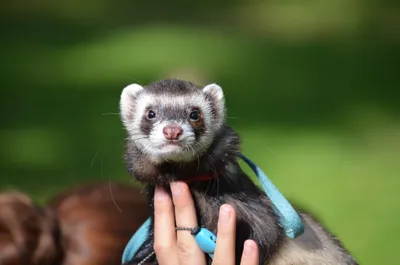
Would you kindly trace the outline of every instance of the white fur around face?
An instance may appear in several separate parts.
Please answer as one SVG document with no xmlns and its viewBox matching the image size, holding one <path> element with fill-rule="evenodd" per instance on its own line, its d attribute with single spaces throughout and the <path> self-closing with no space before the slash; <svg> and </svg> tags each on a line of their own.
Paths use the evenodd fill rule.
<svg viewBox="0 0 400 265">
<path fill-rule="evenodd" d="M 195 93 L 179 95 L 172 95 L 168 93 L 155 95 L 150 93 L 146 93 L 141 86 L 135 84 L 125 88 L 121 96 L 121 115 L 131 119 L 123 118 L 123 122 L 128 132 L 130 140 L 134 142 L 138 148 L 148 155 L 153 160 L 151 161 L 158 164 L 165 161 L 186 162 L 195 160 L 210 146 L 214 138 L 215 133 L 222 125 L 224 121 L 224 95 L 220 86 L 213 84 L 209 85 Z M 179 124 L 183 129 L 183 133 L 181 137 L 181 146 L 165 146 L 166 140 L 163 133 L 163 129 L 166 125 L 172 123 L 164 120 L 159 120 L 155 122 L 149 135 L 144 135 L 140 129 L 143 116 L 146 115 L 147 110 L 151 105 L 158 116 L 158 111 L 171 106 L 186 109 L 189 103 L 193 106 L 197 106 L 203 114 L 205 129 L 204 133 L 196 140 L 194 132 L 191 126 L 187 120 L 173 122 Z M 213 106 L 210 104 L 218 104 L 214 107 L 217 111 L 219 116 L 215 119 L 212 114 Z M 206 94 L 211 97 L 213 102 L 209 102 L 206 98 Z"/>
<path fill-rule="evenodd" d="M 143 87 L 137 84 L 133 84 L 126 86 L 123 90 L 120 97 L 120 114 L 124 123 L 129 120 L 130 116 L 132 116 L 135 108 L 135 99 L 139 93 L 139 92 L 143 91 Z"/>
<path fill-rule="evenodd" d="M 191 147 L 196 143 L 195 135 L 193 131 L 191 126 L 186 122 L 173 123 L 181 126 L 182 130 L 183 130 L 182 134 L 179 138 L 179 145 L 168 145 L 168 140 L 165 139 L 163 132 L 163 128 L 172 122 L 161 121 L 154 124 L 153 129 L 150 134 L 148 140 L 146 144 L 145 152 L 149 154 L 151 158 L 154 163 L 160 163 L 166 161 L 180 162 L 183 161 L 187 162 L 193 160 L 194 152 Z"/>
</svg>

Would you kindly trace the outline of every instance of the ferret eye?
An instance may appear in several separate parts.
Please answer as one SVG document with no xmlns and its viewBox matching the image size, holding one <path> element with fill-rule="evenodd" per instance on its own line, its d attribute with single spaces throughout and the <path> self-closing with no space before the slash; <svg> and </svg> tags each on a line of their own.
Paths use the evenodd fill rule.
<svg viewBox="0 0 400 265">
<path fill-rule="evenodd" d="M 192 110 L 190 113 L 189 118 L 193 121 L 198 121 L 200 118 L 200 112 L 197 110 Z"/>
<path fill-rule="evenodd" d="M 150 119 L 154 119 L 156 117 L 156 113 L 152 110 L 149 110 L 147 114 L 147 118 Z"/>
</svg>

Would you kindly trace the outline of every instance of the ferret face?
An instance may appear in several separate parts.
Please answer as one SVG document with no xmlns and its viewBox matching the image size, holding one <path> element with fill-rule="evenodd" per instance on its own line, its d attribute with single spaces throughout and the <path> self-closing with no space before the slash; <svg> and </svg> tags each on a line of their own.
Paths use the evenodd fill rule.
<svg viewBox="0 0 400 265">
<path fill-rule="evenodd" d="M 225 111 L 224 106 L 224 96 L 221 87 L 215 84 L 210 84 L 201 89 L 189 82 L 178 80 L 164 80 L 149 86 L 145 88 L 137 84 L 133 84 L 124 88 L 121 97 L 120 104 L 121 118 L 127 130 L 129 139 L 155 164 L 160 164 L 164 162 L 189 162 L 197 159 L 207 151 L 213 141 L 216 131 L 220 129 L 224 122 Z"/>
</svg>

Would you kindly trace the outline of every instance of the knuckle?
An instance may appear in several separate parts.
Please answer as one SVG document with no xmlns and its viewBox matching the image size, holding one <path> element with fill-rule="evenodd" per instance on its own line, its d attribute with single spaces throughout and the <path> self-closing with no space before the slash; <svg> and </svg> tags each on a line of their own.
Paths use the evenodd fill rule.
<svg viewBox="0 0 400 265">
<path fill-rule="evenodd" d="M 165 216 L 171 215 L 171 212 L 173 208 L 171 204 L 167 202 L 159 202 L 158 205 L 155 205 L 154 210 L 154 216 L 160 219 L 164 217 Z"/>
<path fill-rule="evenodd" d="M 175 214 L 181 216 L 185 217 L 187 215 L 191 213 L 191 206 L 190 204 L 182 203 L 184 204 L 176 205 L 175 210 Z"/>
<path fill-rule="evenodd" d="M 159 255 L 166 255 L 170 253 L 171 253 L 173 247 L 172 244 L 166 243 L 155 242 L 153 245 L 153 249 L 156 254 Z"/>
<path fill-rule="evenodd" d="M 193 206 L 189 204 L 190 205 L 183 205 L 175 207 L 175 216 L 177 221 L 177 225 L 180 226 L 191 227 L 196 225 L 197 223 L 197 218 L 195 210 Z"/>
<path fill-rule="evenodd" d="M 177 245 L 178 251 L 178 255 L 181 260 L 190 260 L 196 254 L 197 250 L 196 246 L 192 244 L 183 242 L 178 242 Z"/>
<path fill-rule="evenodd" d="M 168 209 L 163 209 L 162 207 L 158 208 L 159 207 L 155 207 L 154 212 L 155 219 L 156 218 L 160 218 L 164 216 L 168 213 L 167 210 Z"/>
<path fill-rule="evenodd" d="M 180 188 L 180 195 L 178 196 L 172 196 L 173 201 L 176 206 L 183 206 L 189 204 L 191 200 L 191 195 L 189 189 L 187 185 L 180 185 L 178 184 Z"/>
</svg>

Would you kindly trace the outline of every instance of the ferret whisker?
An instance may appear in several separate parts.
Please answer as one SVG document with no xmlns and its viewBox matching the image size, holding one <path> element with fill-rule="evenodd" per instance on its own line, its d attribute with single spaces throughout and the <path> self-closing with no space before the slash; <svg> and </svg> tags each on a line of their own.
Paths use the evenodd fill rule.
<svg viewBox="0 0 400 265">
<path fill-rule="evenodd" d="M 132 140 L 136 141 L 144 139 L 147 139 L 148 137 L 143 136 L 141 137 L 132 138 Z"/>
<path fill-rule="evenodd" d="M 202 143 L 198 142 L 197 144 L 201 149 L 202 147 L 202 151 L 207 152 L 207 148 L 202 145 Z"/>
<path fill-rule="evenodd" d="M 142 155 L 143 153 L 144 155 L 149 152 L 151 151 L 149 147 L 145 146 L 144 147 L 142 151 Z"/>
<path fill-rule="evenodd" d="M 214 162 L 215 162 L 214 157 L 212 156 L 208 153 L 206 148 L 200 143 L 197 144 L 202 148 L 202 149 L 204 153 L 206 153 L 207 156 Z"/>
<path fill-rule="evenodd" d="M 198 142 L 198 143 L 195 144 L 195 146 L 200 148 L 203 153 L 206 153 L 207 151 L 207 150 L 202 144 Z"/>
<path fill-rule="evenodd" d="M 103 159 L 101 159 L 100 170 L 100 176 L 103 180 Z"/>
<path fill-rule="evenodd" d="M 207 195 L 207 193 L 209 190 L 211 185 L 214 185 L 214 181 L 213 180 L 209 180 L 207 186 L 206 190 L 204 191 L 204 195 Z"/>
<path fill-rule="evenodd" d="M 129 76 L 124 76 L 127 78 L 131 81 L 134 82 L 138 82 L 138 80 L 134 78 Z"/>
<path fill-rule="evenodd" d="M 239 117 L 227 116 L 227 119 L 238 119 L 243 120 L 243 118 L 241 117 Z"/>
<path fill-rule="evenodd" d="M 130 140 L 126 138 L 125 138 L 114 148 L 117 148 L 123 143 L 126 141 Z"/>
<path fill-rule="evenodd" d="M 195 171 L 199 171 L 200 165 L 200 158 L 198 154 L 195 149 L 191 146 L 190 146 L 197 158 L 197 170 Z"/>
<path fill-rule="evenodd" d="M 90 169 L 92 169 L 94 162 L 98 155 L 100 151 L 98 150 L 95 154 L 92 160 L 90 165 Z"/>
<path fill-rule="evenodd" d="M 142 134 L 138 134 L 136 135 L 131 135 L 129 140 L 131 140 L 135 141 L 139 138 L 145 139 L 150 137 Z"/>
<path fill-rule="evenodd" d="M 216 183 L 217 181 L 217 193 L 219 197 L 220 191 L 220 180 L 218 177 Z"/>
<path fill-rule="evenodd" d="M 141 132 L 130 132 L 130 135 L 146 135 Z M 148 136 L 147 134 L 146 136 Z"/>
<path fill-rule="evenodd" d="M 109 189 L 110 195 L 114 205 L 115 205 L 118 210 L 118 211 L 122 213 L 122 211 L 118 205 L 117 204 L 114 197 L 111 187 L 111 181 L 109 178 Z"/>
<path fill-rule="evenodd" d="M 118 115 L 119 117 L 120 113 L 104 113 L 102 114 L 101 115 L 101 116 L 108 115 Z"/>
</svg>

